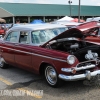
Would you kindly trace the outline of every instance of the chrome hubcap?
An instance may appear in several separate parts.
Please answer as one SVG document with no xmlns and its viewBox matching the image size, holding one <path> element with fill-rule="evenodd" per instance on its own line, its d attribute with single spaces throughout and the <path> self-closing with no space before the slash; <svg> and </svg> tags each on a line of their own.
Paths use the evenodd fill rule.
<svg viewBox="0 0 100 100">
<path fill-rule="evenodd" d="M 54 85 L 56 84 L 57 80 L 57 74 L 55 70 L 52 66 L 48 66 L 45 71 L 45 75 L 47 80 L 49 84 Z"/>
</svg>

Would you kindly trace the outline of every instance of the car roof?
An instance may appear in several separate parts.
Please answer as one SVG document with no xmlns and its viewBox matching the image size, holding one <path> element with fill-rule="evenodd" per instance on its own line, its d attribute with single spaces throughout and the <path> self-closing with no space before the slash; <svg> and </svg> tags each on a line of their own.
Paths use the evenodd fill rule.
<svg viewBox="0 0 100 100">
<path fill-rule="evenodd" d="M 53 24 L 45 23 L 47 24 L 31 24 L 21 25 L 17 25 L 11 28 L 10 30 L 18 30 L 16 29 L 21 30 L 36 30 L 49 29 L 57 28 L 66 27 L 65 25 Z"/>
</svg>

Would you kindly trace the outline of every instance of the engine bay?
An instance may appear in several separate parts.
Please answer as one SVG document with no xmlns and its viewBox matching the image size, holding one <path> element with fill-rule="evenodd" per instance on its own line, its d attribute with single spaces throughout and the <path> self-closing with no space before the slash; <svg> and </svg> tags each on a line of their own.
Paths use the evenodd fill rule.
<svg viewBox="0 0 100 100">
<path fill-rule="evenodd" d="M 46 46 L 46 48 L 53 49 L 54 50 L 58 50 L 62 52 L 67 52 L 72 55 L 76 56 L 77 58 L 80 62 L 92 60 L 98 60 L 100 56 L 100 51 L 99 53 L 100 49 L 100 46 L 95 44 L 90 43 L 85 41 L 84 39 L 80 41 L 78 38 L 71 37 L 73 38 L 66 38 L 54 40 L 49 42 Z"/>
</svg>

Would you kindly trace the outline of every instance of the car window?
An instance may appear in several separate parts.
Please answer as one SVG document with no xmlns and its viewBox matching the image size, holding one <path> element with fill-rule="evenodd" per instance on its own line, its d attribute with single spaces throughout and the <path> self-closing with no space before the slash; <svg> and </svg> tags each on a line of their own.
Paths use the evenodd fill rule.
<svg viewBox="0 0 100 100">
<path fill-rule="evenodd" d="M 41 44 L 47 41 L 56 36 L 52 30 L 39 30 L 41 31 L 36 31 L 32 32 L 32 43 L 37 44 Z"/>
<path fill-rule="evenodd" d="M 68 29 L 64 27 L 65 28 L 57 28 L 51 29 L 41 30 L 33 31 L 31 34 L 31 39 L 33 44 L 42 44 L 48 41 L 58 35 Z"/>
<path fill-rule="evenodd" d="M 15 31 L 10 33 L 9 33 L 5 40 L 11 42 L 17 43 L 18 42 L 18 38 L 19 34 L 18 33 L 20 32 Z"/>
<path fill-rule="evenodd" d="M 61 28 L 53 29 L 53 32 L 56 34 L 54 35 L 59 35 L 61 33 L 67 30 L 68 30 L 67 26 L 66 28 Z"/>
<path fill-rule="evenodd" d="M 22 31 L 20 32 L 19 43 L 29 44 L 30 43 L 29 38 L 29 33 L 24 31 Z"/>
</svg>

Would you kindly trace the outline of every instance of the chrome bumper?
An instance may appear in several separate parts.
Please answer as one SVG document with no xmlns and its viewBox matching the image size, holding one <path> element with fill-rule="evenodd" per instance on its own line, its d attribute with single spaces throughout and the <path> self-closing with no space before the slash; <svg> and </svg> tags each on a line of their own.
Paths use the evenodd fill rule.
<svg viewBox="0 0 100 100">
<path fill-rule="evenodd" d="M 64 80 L 67 81 L 72 81 L 79 80 L 86 79 L 90 80 L 91 78 L 92 77 L 97 75 L 100 74 L 100 70 L 95 70 L 97 71 L 89 72 L 91 71 L 86 71 L 86 73 L 77 75 L 69 76 L 61 74 L 59 74 L 59 78 Z"/>
</svg>

